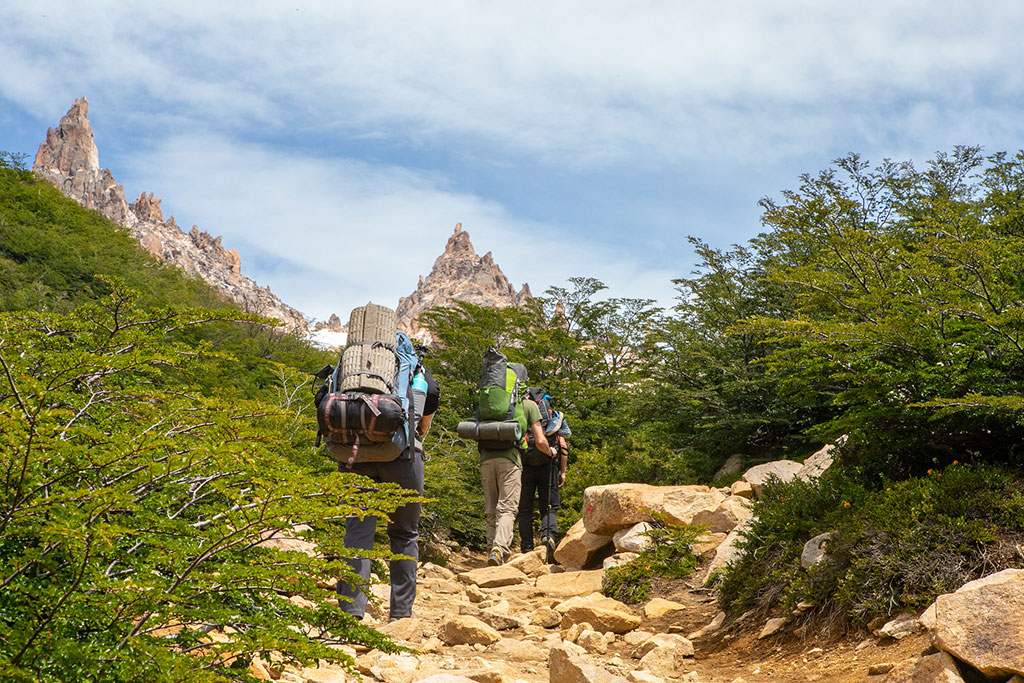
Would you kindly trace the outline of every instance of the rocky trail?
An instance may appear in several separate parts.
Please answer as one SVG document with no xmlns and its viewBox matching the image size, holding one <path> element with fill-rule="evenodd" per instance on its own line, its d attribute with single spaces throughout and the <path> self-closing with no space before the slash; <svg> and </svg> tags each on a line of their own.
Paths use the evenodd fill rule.
<svg viewBox="0 0 1024 683">
<path fill-rule="evenodd" d="M 542 550 L 515 556 L 501 567 L 485 567 L 483 555 L 455 555 L 447 568 L 427 563 L 421 565 L 415 618 L 386 623 L 387 585 L 375 585 L 374 592 L 384 607 L 374 607 L 365 621 L 417 654 L 389 654 L 347 647 L 357 660 L 360 676 L 356 678 L 333 666 L 282 671 L 264 670 L 267 678 L 289 683 L 359 681 L 452 683 L 613 682 L 653 683 L 675 681 L 726 683 L 770 681 L 834 681 L 838 683 L 885 679 L 869 677 L 927 649 L 927 636 L 919 632 L 902 639 L 864 635 L 824 645 L 787 634 L 758 638 L 758 632 L 714 623 L 721 618 L 713 597 L 700 586 L 681 581 L 673 582 L 667 595 L 630 607 L 599 594 L 603 570 L 569 571 L 543 563 Z"/>
<path fill-rule="evenodd" d="M 942 595 L 921 615 L 905 614 L 870 624 L 870 630 L 830 639 L 802 625 L 797 613 L 730 617 L 719 611 L 713 592 L 704 585 L 709 574 L 742 551 L 734 544 L 766 477 L 813 477 L 832 464 L 828 446 L 801 464 L 784 461 L 755 466 L 729 488 L 624 484 L 590 487 L 585 491 L 583 518 L 566 533 L 555 553 L 557 564 L 545 563 L 542 549 L 514 556 L 502 566 L 486 566 L 483 555 L 464 552 L 449 555 L 444 566 L 421 562 L 414 617 L 387 623 L 388 585 L 376 585 L 366 622 L 413 652 L 395 654 L 344 646 L 357 662 L 358 676 L 332 665 L 296 670 L 253 663 L 257 677 L 294 683 L 382 682 L 387 683 L 665 683 L 854 682 L 901 683 L 1024 683 L 1024 569 L 1008 569 L 968 583 L 953 593 Z M 638 605 L 627 605 L 600 594 L 605 570 L 634 558 L 651 539 L 644 533 L 653 512 L 673 524 L 703 524 L 708 532 L 692 546 L 701 559 L 699 569 L 685 579 L 654 581 L 654 597 Z M 810 567 L 827 553 L 827 544 L 816 538 L 808 540 L 800 563 Z M 290 598 L 312 607 L 304 596 Z"/>
</svg>

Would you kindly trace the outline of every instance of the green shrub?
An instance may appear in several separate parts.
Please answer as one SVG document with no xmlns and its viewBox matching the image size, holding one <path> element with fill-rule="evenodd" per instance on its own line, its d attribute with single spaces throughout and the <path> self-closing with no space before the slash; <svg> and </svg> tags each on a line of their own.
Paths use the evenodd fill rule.
<svg viewBox="0 0 1024 683">
<path fill-rule="evenodd" d="M 651 540 L 651 544 L 632 561 L 606 571 L 602 584 L 602 594 L 628 604 L 639 603 L 649 598 L 651 593 L 651 578 L 656 577 L 671 579 L 682 578 L 689 575 L 697 568 L 698 560 L 692 549 L 693 542 L 706 531 L 703 526 L 679 526 L 666 523 L 662 515 L 651 512 L 654 526 L 645 533 Z"/>
<path fill-rule="evenodd" d="M 888 616 L 904 608 L 922 609 L 939 595 L 992 571 L 1020 564 L 1020 558 L 1006 550 L 1024 529 L 1024 500 L 1015 477 L 1005 469 L 989 465 L 973 467 L 954 464 L 942 471 L 934 470 L 923 477 L 868 486 L 859 471 L 835 467 L 815 483 L 797 481 L 767 485 L 764 499 L 754 505 L 755 519 L 744 534 L 745 554 L 722 574 L 718 584 L 720 605 L 734 614 L 752 609 L 767 611 L 780 604 L 788 610 L 805 601 L 816 605 L 811 614 L 834 613 L 849 623 L 863 623 L 878 615 Z M 824 560 L 807 570 L 800 565 L 800 554 L 807 540 L 826 531 L 832 534 Z"/>
<path fill-rule="evenodd" d="M 285 406 L 258 401 L 237 393 L 226 397 L 207 395 L 190 378 L 205 376 L 213 359 L 210 343 L 186 344 L 176 340 L 176 330 L 212 320 L 247 318 L 243 314 L 185 309 L 139 310 L 131 294 L 117 287 L 101 303 L 84 305 L 68 316 L 51 313 L 0 313 L 0 461 L 4 494 L 0 507 L 0 664 L 6 681 L 203 681 L 248 680 L 245 667 L 256 654 L 277 651 L 288 662 L 309 665 L 319 659 L 352 665 L 352 659 L 335 645 L 348 641 L 393 650 L 395 646 L 330 603 L 335 594 L 318 586 L 318 577 L 335 576 L 355 580 L 345 561 L 340 520 L 355 513 L 385 516 L 410 499 L 394 485 L 368 486 L 365 477 L 321 470 L 320 456 L 295 446 L 303 418 Z M 322 556 L 265 548 L 262 540 L 291 533 L 302 524 L 304 539 L 318 543 Z M 319 607 L 308 611 L 290 603 L 286 596 L 296 591 L 315 599 Z M 213 645 L 206 634 L 213 630 L 230 635 Z"/>
<path fill-rule="evenodd" d="M 649 564 L 636 559 L 628 563 L 608 569 L 605 573 L 602 583 L 602 593 L 607 596 L 626 604 L 635 604 L 646 601 L 650 597 L 651 589 L 650 575 L 651 569 Z"/>
</svg>

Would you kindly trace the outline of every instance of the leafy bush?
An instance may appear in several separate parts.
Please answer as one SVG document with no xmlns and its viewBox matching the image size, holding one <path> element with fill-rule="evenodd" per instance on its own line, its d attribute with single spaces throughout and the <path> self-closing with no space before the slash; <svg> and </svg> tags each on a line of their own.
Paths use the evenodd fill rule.
<svg viewBox="0 0 1024 683">
<path fill-rule="evenodd" d="M 255 655 L 275 650 L 290 661 L 308 664 L 318 660 L 352 663 L 333 643 L 360 642 L 391 650 L 394 646 L 326 601 L 333 593 L 317 587 L 318 576 L 353 577 L 344 561 L 341 520 L 349 514 L 386 515 L 409 498 L 393 486 L 367 487 L 364 478 L 322 470 L 319 456 L 292 447 L 297 418 L 293 410 L 239 396 L 207 396 L 190 378 L 203 377 L 213 356 L 210 343 L 186 344 L 174 339 L 181 329 L 216 320 L 256 320 L 243 314 L 185 309 L 140 310 L 131 294 L 117 287 L 102 303 L 82 305 L 74 314 L 0 313 L 0 472 L 4 494 L 0 504 L 0 662 L 7 680 L 40 681 L 97 680 L 201 681 L 246 680 L 246 666 Z M 259 545 L 264 540 L 291 534 L 299 524 L 302 537 L 317 543 L 323 555 L 278 551 Z M 291 604 L 286 596 L 296 591 L 317 599 L 318 607 L 309 611 Z"/>
<path fill-rule="evenodd" d="M 1019 482 L 1008 470 L 988 465 L 969 467 L 957 463 L 917 478 L 882 484 L 865 481 L 861 472 L 835 467 L 824 474 L 817 483 L 797 481 L 767 485 L 764 499 L 754 505 L 755 518 L 744 534 L 745 554 L 722 574 L 718 598 L 722 607 L 736 613 L 755 608 L 766 612 L 779 605 L 789 611 L 802 601 L 816 605 L 810 614 L 831 614 L 847 622 L 863 623 L 875 616 L 888 616 L 904 608 L 922 609 L 936 597 L 982 575 L 1022 563 L 1012 548 L 1024 530 L 1024 501 Z M 799 562 L 804 543 L 820 533 L 831 533 L 824 560 L 806 571 Z"/>
<path fill-rule="evenodd" d="M 602 594 L 628 604 L 635 604 L 649 599 L 651 592 L 651 580 L 654 576 L 669 579 L 682 578 L 689 575 L 697 568 L 698 560 L 692 549 L 693 543 L 707 530 L 700 526 L 679 526 L 666 523 L 662 515 L 652 513 L 653 527 L 644 534 L 651 539 L 649 546 L 639 553 L 637 558 L 627 563 L 606 571 L 602 583 Z"/>
</svg>

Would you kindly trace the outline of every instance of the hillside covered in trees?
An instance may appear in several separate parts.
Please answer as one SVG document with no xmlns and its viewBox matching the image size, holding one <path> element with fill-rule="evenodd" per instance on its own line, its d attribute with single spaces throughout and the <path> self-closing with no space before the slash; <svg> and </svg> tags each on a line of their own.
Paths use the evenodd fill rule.
<svg viewBox="0 0 1024 683">
<path fill-rule="evenodd" d="M 561 526 L 575 522 L 586 486 L 617 482 L 729 484 L 738 474 L 715 476 L 729 457 L 740 453 L 748 465 L 784 457 L 800 461 L 823 444 L 841 441 L 840 460 L 819 482 L 770 485 L 755 509 L 743 559 L 716 577 L 719 603 L 734 614 L 808 602 L 807 624 L 836 632 L 915 606 L 992 570 L 1024 564 L 1017 547 L 1024 533 L 1019 450 L 1024 372 L 1024 157 L 959 148 L 921 166 L 887 161 L 874 167 L 853 155 L 762 204 L 764 232 L 747 244 L 721 248 L 693 239 L 697 270 L 677 280 L 678 304 L 664 311 L 649 300 L 605 297 L 600 279 L 578 276 L 517 308 L 496 309 L 463 303 L 431 311 L 423 318 L 436 341 L 425 360 L 443 387 L 442 404 L 429 437 L 424 535 L 473 547 L 483 542 L 483 513 L 475 446 L 457 439 L 455 423 L 472 413 L 481 355 L 491 345 L 527 366 L 533 383 L 545 386 L 572 423 L 573 435 Z M 328 595 L 318 577 L 344 575 L 338 520 L 358 509 L 387 514 L 405 495 L 391 489 L 367 490 L 312 447 L 315 433 L 309 389 L 312 373 L 335 358 L 238 311 L 203 286 L 154 261 L 113 224 L 65 199 L 6 155 L 0 173 L 0 421 L 4 497 L 0 514 L 0 618 L 8 627 L 0 642 L 0 662 L 22 680 L 219 680 L 241 677 L 253 654 L 273 650 L 302 661 L 345 658 L 333 641 L 383 643 L 379 636 L 326 605 L 312 618 L 282 597 L 289 586 Z M 834 534 L 827 559 L 811 574 L 799 570 L 803 542 L 824 531 Z M 321 557 L 272 551 L 259 543 L 296 531 L 322 548 Z M 238 636 L 229 643 L 213 643 L 197 624 L 228 625 Z"/>
</svg>

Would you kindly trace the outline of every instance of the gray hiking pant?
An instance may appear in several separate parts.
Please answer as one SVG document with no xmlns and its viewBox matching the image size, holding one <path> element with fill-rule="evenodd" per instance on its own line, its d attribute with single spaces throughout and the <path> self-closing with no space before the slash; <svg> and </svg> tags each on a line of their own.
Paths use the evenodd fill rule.
<svg viewBox="0 0 1024 683">
<path fill-rule="evenodd" d="M 391 580 L 390 619 L 411 617 L 416 593 L 418 546 L 418 522 L 421 510 L 421 503 L 408 503 L 394 512 L 387 526 L 391 553 L 408 556 L 414 559 L 391 561 L 389 567 Z M 401 459 L 389 462 L 354 463 L 351 471 L 382 483 L 390 482 L 422 494 L 424 490 L 424 465 L 422 453 L 416 452 L 411 460 Z M 377 517 L 367 516 L 361 520 L 354 515 L 346 519 L 345 547 L 368 550 L 373 548 Z M 365 612 L 368 598 L 358 587 L 339 581 L 336 590 L 342 596 L 350 597 L 352 601 L 340 600 L 340 608 L 349 614 L 361 618 Z M 347 558 L 346 561 L 361 578 L 369 579 L 372 561 L 366 558 Z M 347 471 L 340 466 L 338 470 Z"/>
</svg>

